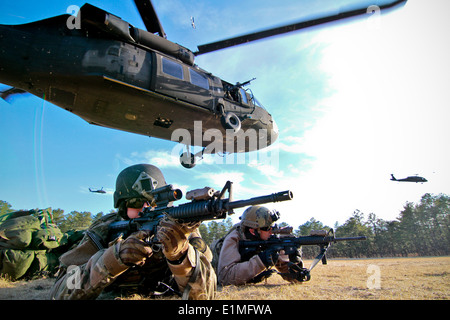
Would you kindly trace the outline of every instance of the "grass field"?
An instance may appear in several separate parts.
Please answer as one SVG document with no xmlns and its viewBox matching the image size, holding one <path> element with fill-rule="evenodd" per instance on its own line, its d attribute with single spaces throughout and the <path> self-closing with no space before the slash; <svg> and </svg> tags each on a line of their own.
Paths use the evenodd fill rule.
<svg viewBox="0 0 450 320">
<path fill-rule="evenodd" d="M 255 299 L 276 300 L 281 299 L 288 300 L 307 299 L 314 300 L 318 299 L 339 300 L 349 299 L 404 300 L 419 299 L 423 300 L 450 299 L 450 257 L 429 258 L 395 258 L 373 259 L 339 260 L 329 260 L 327 265 L 318 264 L 311 272 L 312 277 L 310 281 L 302 284 L 289 284 L 278 276 L 274 276 L 268 279 L 268 283 L 242 287 L 225 287 L 218 295 L 218 299 Z M 307 267 L 311 261 L 305 261 Z"/>
<path fill-rule="evenodd" d="M 299 300 L 303 299 L 316 300 L 444 300 L 450 299 L 450 257 L 421 257 L 419 258 L 390 258 L 343 260 L 329 260 L 327 265 L 318 264 L 311 272 L 312 277 L 311 281 L 300 284 L 290 284 L 277 275 L 274 275 L 265 282 L 253 285 L 241 286 L 228 286 L 221 289 L 217 294 L 217 299 L 222 300 Z M 53 283 L 54 279 L 42 279 L 31 281 L 10 282 L 0 278 L 0 300 L 35 300 L 48 299 L 48 294 Z M 311 261 L 305 261 L 307 268 Z M 133 299 L 140 299 L 144 298 L 134 296 Z"/>
</svg>

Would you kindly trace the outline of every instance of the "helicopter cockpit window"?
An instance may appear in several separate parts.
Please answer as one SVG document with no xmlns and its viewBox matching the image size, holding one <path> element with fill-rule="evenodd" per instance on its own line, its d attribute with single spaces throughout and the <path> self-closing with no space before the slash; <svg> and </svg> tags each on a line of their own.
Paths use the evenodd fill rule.
<svg viewBox="0 0 450 320">
<path fill-rule="evenodd" d="M 246 96 L 246 91 L 244 89 L 240 88 L 240 92 L 242 100 L 241 100 L 243 104 L 247 104 L 246 105 L 248 104 L 247 94 Z"/>
<path fill-rule="evenodd" d="M 254 104 L 255 105 L 262 108 L 263 109 L 265 109 L 263 105 L 254 97 L 252 97 L 252 100 Z"/>
<path fill-rule="evenodd" d="M 209 90 L 209 83 L 208 78 L 207 78 L 193 69 L 189 69 L 190 73 L 190 82 L 195 85 L 203 88 L 207 90 Z"/>
<path fill-rule="evenodd" d="M 162 58 L 162 71 L 166 74 L 170 75 L 179 79 L 183 79 L 183 66 L 175 62 L 165 58 Z"/>
</svg>

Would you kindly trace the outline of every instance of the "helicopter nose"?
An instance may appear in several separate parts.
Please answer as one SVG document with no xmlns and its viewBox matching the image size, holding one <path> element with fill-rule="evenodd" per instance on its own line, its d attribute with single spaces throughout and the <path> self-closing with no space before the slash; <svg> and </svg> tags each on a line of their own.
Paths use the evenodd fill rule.
<svg viewBox="0 0 450 320">
<path fill-rule="evenodd" d="M 278 127 L 275 121 L 275 120 L 272 119 L 272 127 L 270 131 L 270 138 L 269 144 L 271 144 L 275 142 L 277 140 L 279 133 Z"/>
</svg>

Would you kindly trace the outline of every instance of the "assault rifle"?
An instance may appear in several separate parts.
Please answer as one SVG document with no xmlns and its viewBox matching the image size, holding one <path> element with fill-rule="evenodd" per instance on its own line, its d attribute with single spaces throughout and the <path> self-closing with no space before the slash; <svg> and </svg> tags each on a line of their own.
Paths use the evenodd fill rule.
<svg viewBox="0 0 450 320">
<path fill-rule="evenodd" d="M 316 258 L 313 261 L 309 269 L 295 267 L 294 263 L 288 263 L 296 270 L 289 276 L 295 275 L 295 279 L 299 281 L 309 281 L 311 277 L 310 273 L 320 260 L 325 266 L 327 263 L 326 253 L 331 244 L 342 241 L 353 241 L 366 240 L 366 236 L 350 237 L 336 238 L 334 234 L 334 230 L 330 229 L 328 232 L 324 230 L 312 231 L 309 236 L 287 236 L 277 235 L 272 236 L 267 240 L 257 240 L 253 241 L 241 240 L 239 243 L 239 251 L 243 259 L 248 259 L 252 256 L 266 250 L 280 251 L 284 249 L 284 254 L 289 255 L 295 254 L 300 247 L 306 245 L 318 245 L 320 248 L 320 252 Z M 277 271 L 273 270 L 268 270 L 270 274 Z"/>
<path fill-rule="evenodd" d="M 145 193 L 145 197 L 158 206 L 145 208 L 138 218 L 127 220 L 114 222 L 109 225 L 109 239 L 114 239 L 121 235 L 125 238 L 130 234 L 139 230 L 147 230 L 155 234 L 160 220 L 166 215 L 180 223 L 199 222 L 208 220 L 223 219 L 234 213 L 234 209 L 252 205 L 257 205 L 272 202 L 277 202 L 290 200 L 294 197 L 291 191 L 285 191 L 238 201 L 233 201 L 232 196 L 232 181 L 227 181 L 223 189 L 219 191 L 206 187 L 202 189 L 198 189 L 187 192 L 186 199 L 193 201 L 176 206 L 172 206 L 172 202 L 182 198 L 182 194 L 181 190 L 173 188 L 171 184 Z M 227 191 L 228 193 L 228 198 L 224 198 Z"/>
</svg>

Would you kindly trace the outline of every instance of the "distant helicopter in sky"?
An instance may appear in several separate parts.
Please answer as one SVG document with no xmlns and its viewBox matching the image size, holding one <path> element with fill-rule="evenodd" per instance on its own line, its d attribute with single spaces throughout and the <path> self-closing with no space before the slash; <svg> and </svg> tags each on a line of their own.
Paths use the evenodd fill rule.
<svg viewBox="0 0 450 320">
<path fill-rule="evenodd" d="M 90 192 L 95 193 L 106 194 L 106 191 L 103 190 L 103 186 L 101 189 L 93 190 L 90 188 L 89 189 Z"/>
<path fill-rule="evenodd" d="M 422 183 L 429 181 L 423 177 L 417 175 L 413 176 L 409 176 L 405 178 L 401 179 L 396 179 L 394 175 L 392 173 L 391 176 L 391 181 L 405 182 L 409 182 Z"/>
</svg>

